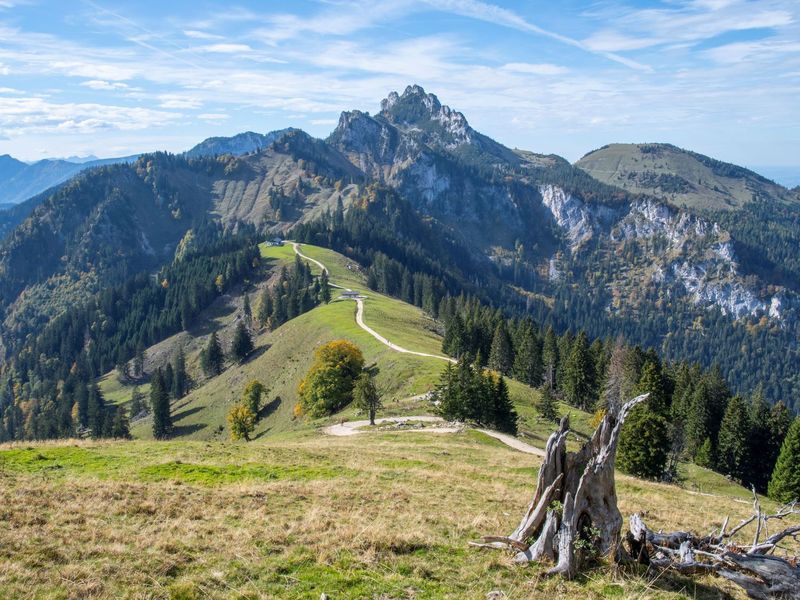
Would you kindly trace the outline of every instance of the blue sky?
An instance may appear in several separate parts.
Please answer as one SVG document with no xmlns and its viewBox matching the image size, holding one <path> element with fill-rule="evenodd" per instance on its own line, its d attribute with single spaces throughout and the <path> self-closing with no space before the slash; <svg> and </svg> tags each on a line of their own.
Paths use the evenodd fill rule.
<svg viewBox="0 0 800 600">
<path fill-rule="evenodd" d="M 44 157 L 93 154 L 107 157 L 157 149 L 181 151 L 208 136 L 295 126 L 322 137 L 334 128 L 341 111 L 356 108 L 374 112 L 388 92 L 415 82 L 438 95 L 441 101 L 463 112 L 475 128 L 510 146 L 560 154 L 573 161 L 592 149 L 611 142 L 666 141 L 742 165 L 800 166 L 800 3 L 795 0 L 682 0 L 622 2 L 541 1 L 492 3 L 479 0 L 384 0 L 376 3 L 345 0 L 274 2 L 162 2 L 0 0 L 0 152 L 31 160 Z"/>
</svg>

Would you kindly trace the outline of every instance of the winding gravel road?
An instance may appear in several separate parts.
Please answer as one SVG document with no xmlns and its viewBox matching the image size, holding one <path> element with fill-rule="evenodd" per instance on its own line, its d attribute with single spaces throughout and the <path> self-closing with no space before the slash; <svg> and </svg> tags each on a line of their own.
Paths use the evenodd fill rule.
<svg viewBox="0 0 800 600">
<path fill-rule="evenodd" d="M 363 330 L 371 335 L 380 342 L 395 351 L 413 355 L 444 360 L 456 364 L 455 359 L 440 355 L 418 352 L 409 350 L 391 342 L 364 323 L 364 299 L 360 297 L 355 299 L 357 305 L 356 318 L 356 322 Z M 324 264 L 303 254 L 300 250 L 298 243 L 292 241 L 292 246 L 295 253 L 302 258 L 316 265 L 322 270 L 330 272 Z M 348 288 L 329 282 L 332 287 L 349 291 L 353 291 Z"/>
<path fill-rule="evenodd" d="M 391 349 L 398 352 L 419 356 L 443 360 L 456 364 L 456 359 L 440 355 L 412 351 L 391 342 L 364 323 L 364 298 L 355 298 L 357 305 L 356 322 L 360 328 Z M 544 457 L 544 451 L 524 442 L 513 436 L 492 430 L 484 429 L 476 430 L 495 439 L 518 451 Z M 369 425 L 369 420 L 344 422 L 323 428 L 324 433 L 335 436 L 351 436 L 366 432 L 360 428 Z M 431 416 L 406 416 L 402 417 L 388 417 L 376 419 L 376 424 L 396 422 L 401 423 L 413 422 L 444 423 L 443 418 Z M 443 426 L 441 427 L 428 427 L 421 429 L 396 429 L 392 432 L 456 433 L 464 428 L 460 426 Z M 305 255 L 300 250 L 300 244 L 291 241 L 294 252 L 302 258 L 318 266 L 321 270 L 330 272 L 324 264 L 319 261 Z M 330 287 L 352 291 L 342 286 L 329 282 Z"/>
</svg>

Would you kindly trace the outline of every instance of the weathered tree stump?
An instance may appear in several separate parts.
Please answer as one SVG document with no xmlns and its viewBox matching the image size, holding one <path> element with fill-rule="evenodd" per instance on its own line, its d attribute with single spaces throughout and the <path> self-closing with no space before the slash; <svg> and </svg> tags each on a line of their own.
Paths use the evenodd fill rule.
<svg viewBox="0 0 800 600">
<path fill-rule="evenodd" d="M 557 431 L 552 434 L 547 442 L 544 460 L 538 475 L 536 491 L 518 527 L 508 536 L 485 536 L 482 542 L 472 542 L 476 546 L 514 550 L 516 562 L 538 561 L 544 558 L 554 560 L 556 565 L 548 571 L 549 575 L 559 574 L 570 579 L 576 575 L 583 561 L 590 557 L 611 554 L 616 558 L 621 549 L 620 536 L 623 519 L 618 509 L 614 475 L 616 449 L 621 427 L 625 418 L 632 408 L 646 399 L 648 395 L 644 394 L 626 403 L 617 414 L 606 414 L 591 438 L 578 452 L 567 452 L 566 443 L 569 427 L 567 416 L 563 418 Z"/>
</svg>

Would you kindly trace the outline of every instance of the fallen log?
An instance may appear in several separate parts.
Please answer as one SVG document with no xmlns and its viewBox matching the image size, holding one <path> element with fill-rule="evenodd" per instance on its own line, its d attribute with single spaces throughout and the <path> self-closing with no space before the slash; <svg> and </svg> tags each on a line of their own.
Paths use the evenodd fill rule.
<svg viewBox="0 0 800 600">
<path fill-rule="evenodd" d="M 718 533 L 701 537 L 687 532 L 653 532 L 647 528 L 639 514 L 632 515 L 630 519 L 630 529 L 626 536 L 629 553 L 634 559 L 653 568 L 674 570 L 683 574 L 702 574 L 711 573 L 729 580 L 743 588 L 749 597 L 757 599 L 781 598 L 795 600 L 800 599 L 800 569 L 797 556 L 769 556 L 783 539 L 800 536 L 800 525 L 791 525 L 760 542 L 760 538 L 769 520 L 800 514 L 794 504 L 783 508 L 774 515 L 764 515 L 754 492 L 754 515 L 727 532 L 727 517 Z M 748 545 L 734 543 L 731 538 L 746 526 L 755 523 L 753 542 Z"/>
</svg>

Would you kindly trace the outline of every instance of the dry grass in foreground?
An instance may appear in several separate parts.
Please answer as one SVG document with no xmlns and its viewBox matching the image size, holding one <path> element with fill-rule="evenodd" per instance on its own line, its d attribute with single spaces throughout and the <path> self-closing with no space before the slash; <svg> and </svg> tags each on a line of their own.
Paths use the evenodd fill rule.
<svg viewBox="0 0 800 600">
<path fill-rule="evenodd" d="M 640 572 L 616 572 L 602 565 L 574 582 L 543 579 L 541 566 L 515 567 L 503 554 L 467 548 L 467 542 L 485 533 L 512 530 L 532 491 L 539 458 L 515 452 L 480 434 L 471 432 L 457 435 L 393 434 L 332 438 L 311 434 L 248 444 L 191 442 L 53 443 L 0 448 L 0 598 L 319 598 L 323 591 L 333 598 L 484 598 L 491 590 L 500 590 L 509 598 L 740 598 L 740 591 L 716 579 L 691 580 L 667 574 L 652 578 Z M 727 513 L 734 519 L 748 515 L 751 505 L 736 497 L 693 493 L 676 487 L 618 477 L 622 514 L 645 510 L 651 526 L 702 531 L 718 525 Z"/>
</svg>

